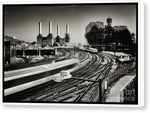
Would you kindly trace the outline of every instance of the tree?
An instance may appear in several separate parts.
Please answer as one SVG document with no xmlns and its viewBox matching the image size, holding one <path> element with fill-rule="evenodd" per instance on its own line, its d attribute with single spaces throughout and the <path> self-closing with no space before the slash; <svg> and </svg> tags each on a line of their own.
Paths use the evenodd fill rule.
<svg viewBox="0 0 150 113">
<path fill-rule="evenodd" d="M 91 32 L 86 33 L 85 36 L 87 40 L 87 41 L 90 45 L 94 45 L 107 44 L 114 43 L 118 44 L 119 43 L 126 46 L 132 46 L 135 38 L 134 39 L 135 34 L 133 32 L 132 35 L 128 29 L 127 29 L 115 31 L 111 26 L 105 26 L 105 28 L 104 29 L 100 28 L 99 30 L 96 25 L 92 27 L 90 31 Z"/>
<path fill-rule="evenodd" d="M 105 41 L 102 40 L 104 40 L 103 29 L 100 28 L 99 30 L 97 27 L 98 26 L 93 26 L 91 29 L 91 31 L 85 34 L 85 36 L 87 40 L 90 45 L 96 45 L 101 44 Z"/>
<path fill-rule="evenodd" d="M 112 42 L 112 38 L 113 28 L 112 26 L 105 26 L 104 30 L 103 31 L 105 32 L 103 32 L 105 36 L 103 37 L 105 37 L 104 42 L 106 44 L 108 44 Z"/>
<path fill-rule="evenodd" d="M 131 33 L 131 37 L 133 41 L 134 44 L 135 41 L 135 34 L 133 33 Z"/>
<path fill-rule="evenodd" d="M 114 39 L 110 40 L 113 41 L 117 43 L 120 43 L 124 45 L 128 45 L 132 46 L 133 45 L 133 41 L 132 36 L 129 30 L 127 29 L 124 30 L 116 31 L 113 32 L 112 37 Z"/>
</svg>

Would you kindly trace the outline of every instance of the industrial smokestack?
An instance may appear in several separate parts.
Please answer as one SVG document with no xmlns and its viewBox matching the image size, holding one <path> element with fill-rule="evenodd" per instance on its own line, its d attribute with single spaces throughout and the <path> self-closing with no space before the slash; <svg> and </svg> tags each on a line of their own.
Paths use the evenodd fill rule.
<svg viewBox="0 0 150 113">
<path fill-rule="evenodd" d="M 60 36 L 60 26 L 57 25 L 57 36 Z"/>
<path fill-rule="evenodd" d="M 41 22 L 39 22 L 39 34 L 42 34 Z"/>
<path fill-rule="evenodd" d="M 66 34 L 69 34 L 69 25 L 66 25 Z"/>
<path fill-rule="evenodd" d="M 49 21 L 49 34 L 52 34 L 52 23 L 53 22 Z"/>
</svg>

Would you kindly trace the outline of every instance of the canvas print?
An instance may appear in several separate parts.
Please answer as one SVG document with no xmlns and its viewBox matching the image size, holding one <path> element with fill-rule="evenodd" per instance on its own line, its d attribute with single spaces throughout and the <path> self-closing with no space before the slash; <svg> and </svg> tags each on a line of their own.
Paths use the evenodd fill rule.
<svg viewBox="0 0 150 113">
<path fill-rule="evenodd" d="M 61 3 L 53 4 L 3 4 L 2 9 L 3 7 L 3 103 L 54 103 L 89 104 L 127 104 L 134 105 L 138 104 L 138 35 L 138 3 L 70 3 L 66 4 Z"/>
</svg>

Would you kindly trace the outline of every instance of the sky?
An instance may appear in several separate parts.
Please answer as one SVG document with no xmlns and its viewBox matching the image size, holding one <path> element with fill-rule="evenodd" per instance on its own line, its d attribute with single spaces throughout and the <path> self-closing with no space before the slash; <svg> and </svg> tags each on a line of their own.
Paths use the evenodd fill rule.
<svg viewBox="0 0 150 113">
<path fill-rule="evenodd" d="M 124 25 L 127 26 L 131 33 L 133 33 L 132 32 L 136 34 L 136 5 L 134 4 L 125 4 L 119 5 L 121 4 L 114 5 L 99 4 L 95 5 L 42 5 L 44 6 L 34 5 L 16 5 L 18 6 L 8 5 L 4 6 L 3 15 L 4 13 L 4 35 L 16 37 L 18 39 L 30 42 L 35 41 L 36 41 L 39 30 L 38 26 L 40 21 L 42 24 L 42 34 L 43 36 L 47 36 L 49 32 L 49 21 L 52 21 L 52 30 L 54 38 L 56 37 L 56 29 L 58 24 L 60 27 L 60 37 L 64 39 L 66 29 L 65 28 L 66 25 L 69 25 L 70 30 L 70 42 L 73 43 L 80 43 L 84 44 L 86 43 L 85 34 L 85 28 L 90 22 L 101 21 L 106 25 L 106 19 L 110 16 L 112 19 L 112 26 L 120 25 Z"/>
</svg>

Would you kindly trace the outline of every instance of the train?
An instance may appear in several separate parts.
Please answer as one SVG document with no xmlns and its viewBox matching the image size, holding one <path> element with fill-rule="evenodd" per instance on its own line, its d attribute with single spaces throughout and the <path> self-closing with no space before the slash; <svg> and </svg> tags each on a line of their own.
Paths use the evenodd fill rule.
<svg viewBox="0 0 150 113">
<path fill-rule="evenodd" d="M 54 77 L 53 80 L 56 82 L 62 82 L 63 80 L 71 78 L 72 76 L 69 71 L 65 70 L 61 70 L 63 71 L 60 71 L 59 76 Z"/>
<path fill-rule="evenodd" d="M 87 47 L 83 46 L 85 47 L 79 47 L 80 50 L 83 51 L 94 53 L 98 53 L 98 50 L 95 48 Z"/>
<path fill-rule="evenodd" d="M 117 61 L 122 63 L 127 62 L 129 62 L 133 60 L 133 58 L 131 54 L 129 54 L 121 52 L 118 52 L 106 51 L 101 52 L 104 53 L 110 54 L 114 56 L 115 56 Z"/>
<path fill-rule="evenodd" d="M 119 53 L 114 56 L 116 56 L 118 61 L 123 63 L 126 62 L 130 62 L 132 59 L 132 55 L 124 53 Z"/>
</svg>

